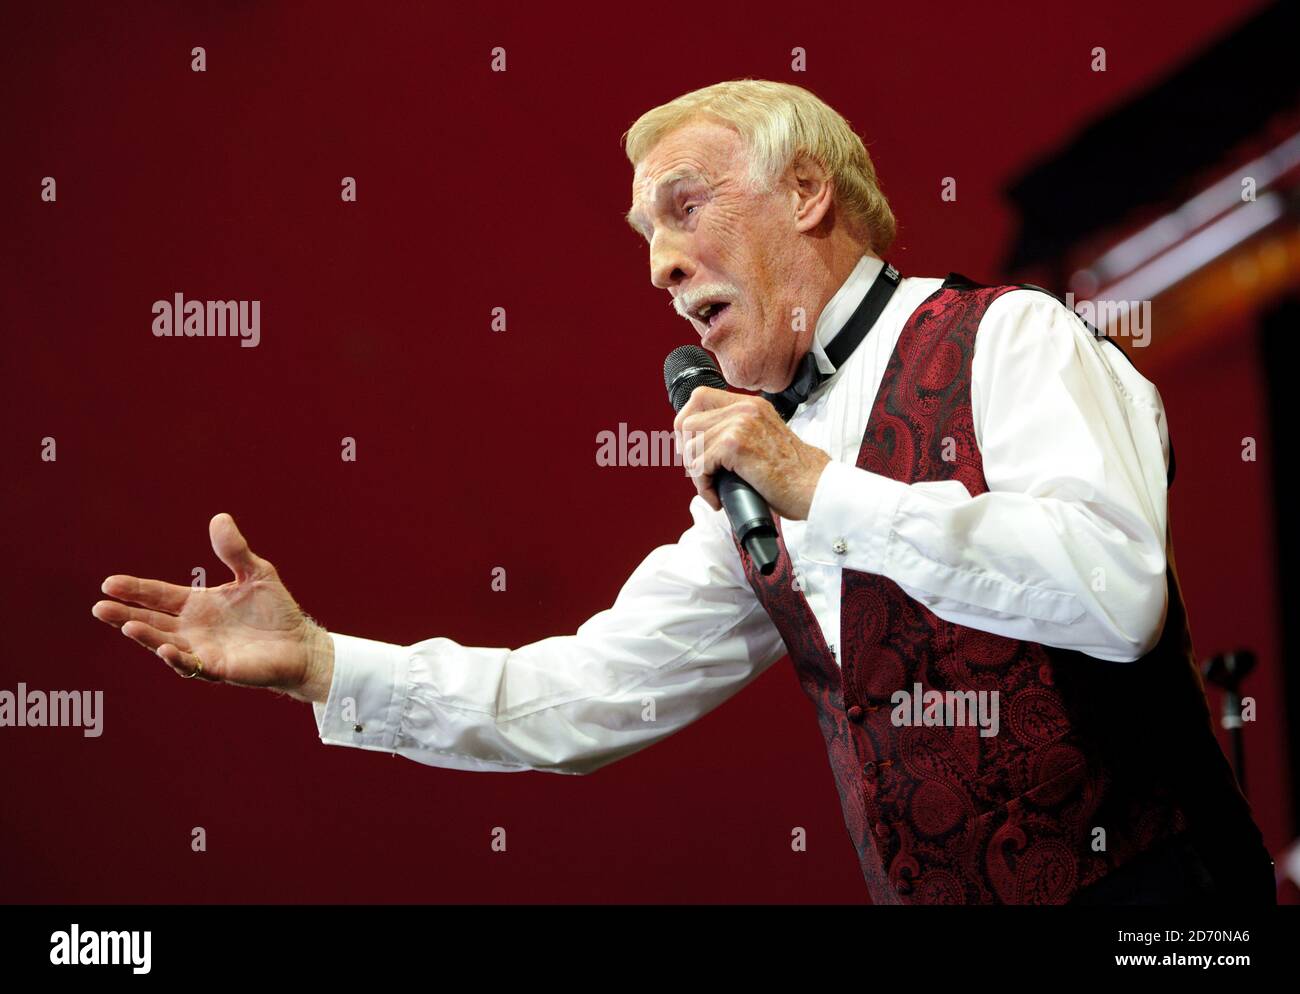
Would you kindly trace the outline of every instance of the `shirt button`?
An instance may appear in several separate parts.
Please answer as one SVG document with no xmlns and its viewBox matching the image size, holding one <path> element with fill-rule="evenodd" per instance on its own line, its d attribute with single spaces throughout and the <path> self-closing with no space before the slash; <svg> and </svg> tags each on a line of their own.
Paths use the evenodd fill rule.
<svg viewBox="0 0 1300 994">
<path fill-rule="evenodd" d="M 844 555 L 847 551 L 847 542 L 842 538 L 838 538 L 833 541 L 832 548 L 833 552 L 839 555 Z"/>
<path fill-rule="evenodd" d="M 364 729 L 363 725 L 359 723 L 355 724 L 353 729 L 355 733 L 363 733 Z"/>
</svg>

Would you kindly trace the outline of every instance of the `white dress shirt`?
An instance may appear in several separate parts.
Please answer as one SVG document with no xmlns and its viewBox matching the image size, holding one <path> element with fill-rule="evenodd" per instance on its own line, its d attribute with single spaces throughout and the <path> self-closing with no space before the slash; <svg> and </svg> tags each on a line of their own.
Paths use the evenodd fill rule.
<svg viewBox="0 0 1300 994">
<path fill-rule="evenodd" d="M 883 263 L 865 255 L 817 319 L 813 349 L 821 369 L 833 373 L 789 419 L 791 430 L 832 457 L 819 479 L 807 521 L 781 521 L 785 542 L 828 645 L 839 646 L 841 571 L 845 568 L 885 575 L 947 622 L 1081 652 L 1120 664 L 1140 658 L 1158 639 L 1165 615 L 1167 430 L 1159 394 L 1112 344 L 1097 340 L 1074 313 L 1044 292 L 1011 290 L 990 304 L 978 328 L 972 366 L 972 417 L 989 491 L 973 498 L 959 481 L 903 483 L 855 467 L 856 458 L 883 374 L 906 320 L 943 282 L 937 278 L 904 278 L 868 335 L 837 371 L 823 350 L 865 295 Z M 572 635 L 552 637 L 516 649 L 469 647 L 439 636 L 406 647 L 334 633 L 334 677 L 326 703 L 313 705 L 322 742 L 402 755 L 427 765 L 466 770 L 589 773 L 669 735 L 723 703 L 786 653 L 780 637 L 745 578 L 726 517 L 696 496 L 689 501 L 693 522 L 676 543 L 653 549 L 626 582 L 611 607 L 593 616 Z"/>
</svg>

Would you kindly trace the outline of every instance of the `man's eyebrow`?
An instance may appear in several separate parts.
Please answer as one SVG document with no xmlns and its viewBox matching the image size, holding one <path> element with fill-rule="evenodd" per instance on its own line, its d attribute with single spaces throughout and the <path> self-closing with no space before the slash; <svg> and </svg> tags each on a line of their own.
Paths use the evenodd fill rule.
<svg viewBox="0 0 1300 994">
<path fill-rule="evenodd" d="M 707 183 L 707 179 L 697 170 L 691 167 L 682 166 L 675 169 L 666 174 L 658 180 L 650 197 L 652 204 L 661 195 L 662 191 L 683 180 L 702 181 Z M 634 208 L 628 211 L 625 219 L 632 228 L 644 237 L 644 222 L 639 211 Z"/>
</svg>

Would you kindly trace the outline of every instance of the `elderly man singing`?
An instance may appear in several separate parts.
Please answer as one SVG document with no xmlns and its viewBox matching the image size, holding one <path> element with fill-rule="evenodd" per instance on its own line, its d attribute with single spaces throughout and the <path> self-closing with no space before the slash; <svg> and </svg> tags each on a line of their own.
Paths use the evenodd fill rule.
<svg viewBox="0 0 1300 994">
<path fill-rule="evenodd" d="M 1274 900 L 1271 860 L 1213 733 L 1174 570 L 1167 511 L 1171 451 L 1160 396 L 1123 355 L 1051 295 L 1036 288 L 902 275 L 885 260 L 896 226 L 864 145 L 842 116 L 804 88 L 744 79 L 699 89 L 642 115 L 624 137 L 634 173 L 628 222 L 647 240 L 651 277 L 717 358 L 728 382 L 754 395 L 698 386 L 674 422 L 695 487 L 691 525 L 676 543 L 650 551 L 611 605 L 570 634 L 514 649 L 467 647 L 441 636 L 404 647 L 325 631 L 302 612 L 269 562 L 253 554 L 228 514 L 211 519 L 211 543 L 235 580 L 203 590 L 116 575 L 92 611 L 188 677 L 276 689 L 313 704 L 321 740 L 462 770 L 589 773 L 662 739 L 713 709 L 787 653 L 816 712 L 868 891 L 874 903 L 1267 903 Z M 732 470 L 769 503 L 776 528 L 776 568 L 765 574 L 733 536 L 713 483 L 721 470 Z M 958 703 L 993 699 L 994 724 L 965 721 Z M 656 700 L 656 721 L 642 721 L 645 698 Z"/>
</svg>

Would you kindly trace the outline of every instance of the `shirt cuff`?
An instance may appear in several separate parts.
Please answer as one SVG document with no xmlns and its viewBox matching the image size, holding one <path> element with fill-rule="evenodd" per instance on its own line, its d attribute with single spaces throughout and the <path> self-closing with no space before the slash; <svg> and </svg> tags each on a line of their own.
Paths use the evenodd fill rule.
<svg viewBox="0 0 1300 994">
<path fill-rule="evenodd" d="M 334 633 L 330 633 L 334 649 L 334 667 L 330 689 L 325 703 L 312 702 L 320 739 L 324 744 L 344 745 L 377 751 L 395 752 L 395 742 L 399 732 L 408 679 L 407 647 Z"/>
<path fill-rule="evenodd" d="M 908 485 L 846 463 L 830 462 L 822 471 L 814 492 L 800 553 L 801 558 L 816 563 L 878 574 L 884 574 L 887 549 L 898 507 Z"/>
</svg>

